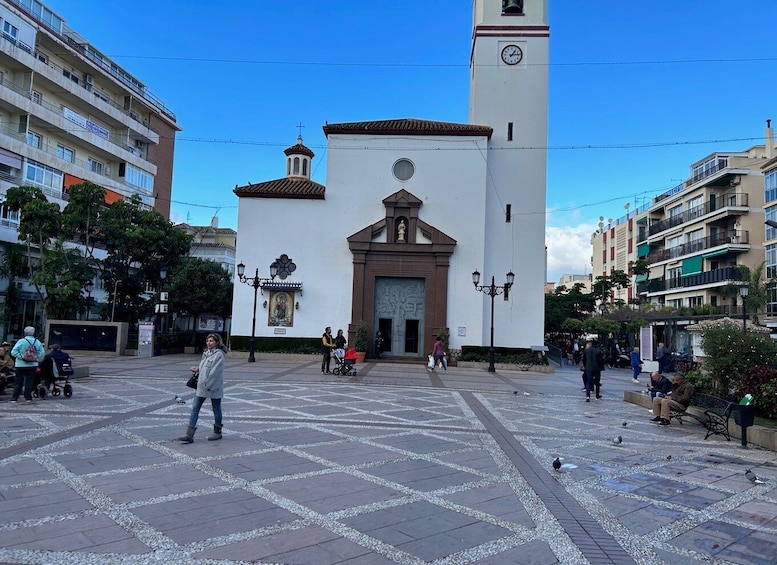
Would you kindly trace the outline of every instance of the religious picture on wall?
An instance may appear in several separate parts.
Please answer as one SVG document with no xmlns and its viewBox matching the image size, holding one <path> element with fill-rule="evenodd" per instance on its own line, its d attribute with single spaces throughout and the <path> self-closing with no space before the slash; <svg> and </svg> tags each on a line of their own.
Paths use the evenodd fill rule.
<svg viewBox="0 0 777 565">
<path fill-rule="evenodd" d="M 271 326 L 288 327 L 293 327 L 293 295 L 284 291 L 271 291 L 270 296 L 269 320 L 267 325 Z"/>
</svg>

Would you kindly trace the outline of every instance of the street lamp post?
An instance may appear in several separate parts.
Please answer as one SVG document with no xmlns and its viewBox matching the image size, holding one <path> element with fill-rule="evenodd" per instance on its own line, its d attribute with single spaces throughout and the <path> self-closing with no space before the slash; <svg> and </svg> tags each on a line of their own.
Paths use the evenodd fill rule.
<svg viewBox="0 0 777 565">
<path fill-rule="evenodd" d="M 119 283 L 122 282 L 119 278 L 115 281 L 113 295 L 113 300 L 111 312 L 111 316 L 110 321 L 113 322 L 114 320 L 116 301 L 116 295 Z"/>
<path fill-rule="evenodd" d="M 495 372 L 494 357 L 495 352 L 494 347 L 494 298 L 498 295 L 505 293 L 505 300 L 509 295 L 509 291 L 513 284 L 515 276 L 513 272 L 508 272 L 506 276 L 507 282 L 503 285 L 499 286 L 495 285 L 495 280 L 492 275 L 491 285 L 479 285 L 480 278 L 480 274 L 477 270 L 472 273 L 472 282 L 476 289 L 491 297 L 491 317 L 490 336 L 489 363 L 488 372 Z"/>
<path fill-rule="evenodd" d="M 242 283 L 246 284 L 254 289 L 253 310 L 252 326 L 248 362 L 255 363 L 255 335 L 256 321 L 257 299 L 258 290 L 265 284 L 274 280 L 277 273 L 277 266 L 274 262 L 270 267 L 270 278 L 260 278 L 257 267 L 254 277 L 245 277 L 245 266 L 242 262 L 237 265 L 237 272 L 238 278 Z"/>
<path fill-rule="evenodd" d="M 92 289 L 93 291 L 94 284 L 91 278 L 84 286 L 87 293 L 87 306 L 86 321 L 90 321 L 91 303 L 92 299 L 91 295 Z"/>
<path fill-rule="evenodd" d="M 747 310 L 746 307 L 746 300 L 749 294 L 749 287 L 747 284 L 739 285 L 739 292 L 742 299 L 743 315 L 743 331 L 747 332 L 746 331 Z"/>
<path fill-rule="evenodd" d="M 160 283 L 159 299 L 157 302 L 157 319 L 158 333 L 159 335 L 155 336 L 155 355 L 161 355 L 161 343 L 160 338 L 163 331 L 163 325 L 164 315 L 162 311 L 162 303 L 161 299 L 167 272 L 166 268 L 163 266 L 160 270 L 159 274 L 161 282 Z"/>
</svg>

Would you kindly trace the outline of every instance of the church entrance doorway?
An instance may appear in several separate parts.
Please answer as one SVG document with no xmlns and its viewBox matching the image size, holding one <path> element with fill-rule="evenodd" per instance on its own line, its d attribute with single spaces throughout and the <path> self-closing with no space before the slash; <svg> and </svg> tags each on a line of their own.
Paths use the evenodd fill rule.
<svg viewBox="0 0 777 565">
<path fill-rule="evenodd" d="M 395 356 L 418 357 L 424 346 L 423 342 L 425 310 L 425 280 L 421 278 L 375 277 L 374 317 L 375 323 L 374 332 L 380 330 L 384 338 L 384 354 Z"/>
</svg>

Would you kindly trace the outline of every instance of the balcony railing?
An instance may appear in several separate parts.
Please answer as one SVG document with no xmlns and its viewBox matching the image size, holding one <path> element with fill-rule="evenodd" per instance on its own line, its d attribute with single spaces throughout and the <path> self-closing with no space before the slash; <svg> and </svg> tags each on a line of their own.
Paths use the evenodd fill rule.
<svg viewBox="0 0 777 565">
<path fill-rule="evenodd" d="M 714 174 L 723 169 L 728 167 L 728 159 L 724 158 L 719 158 L 717 163 L 710 167 L 706 168 L 689 179 L 684 182 L 685 186 L 689 186 L 698 182 Z"/>
<path fill-rule="evenodd" d="M 663 231 L 667 230 L 715 211 L 727 207 L 746 207 L 749 205 L 748 194 L 731 192 L 724 195 L 720 198 L 716 198 L 696 207 L 688 209 L 679 215 L 673 216 L 665 220 L 651 224 L 648 229 L 648 235 L 652 236 Z"/>
<path fill-rule="evenodd" d="M 658 292 L 680 288 L 687 288 L 704 285 L 725 282 L 737 281 L 742 280 L 742 275 L 740 270 L 734 267 L 727 267 L 708 271 L 693 275 L 678 277 L 674 277 L 667 279 L 663 277 L 643 282 L 637 284 L 637 294 L 645 293 Z"/>
<path fill-rule="evenodd" d="M 29 89 L 9 81 L 3 81 L 2 86 L 30 100 L 36 104 L 63 117 L 63 107 L 50 103 L 45 100 L 34 100 L 31 95 Z M 139 155 L 135 149 L 128 145 L 126 138 L 109 132 L 107 139 L 101 136 L 101 138 L 116 146 L 137 156 L 150 163 L 154 164 L 154 161 L 143 155 Z M 84 129 L 84 133 L 91 130 Z M 5 133 L 10 134 L 6 129 Z"/>
<path fill-rule="evenodd" d="M 660 249 L 649 254 L 645 259 L 650 263 L 655 263 L 671 259 L 676 259 L 682 256 L 687 255 L 723 245 L 730 244 L 749 244 L 749 231 L 745 230 L 726 230 L 715 235 L 699 239 L 666 249 Z"/>
</svg>

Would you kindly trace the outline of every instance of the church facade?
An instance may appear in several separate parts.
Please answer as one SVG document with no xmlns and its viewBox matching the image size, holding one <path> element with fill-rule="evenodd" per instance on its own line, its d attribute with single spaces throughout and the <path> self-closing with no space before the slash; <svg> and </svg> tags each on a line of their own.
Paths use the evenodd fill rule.
<svg viewBox="0 0 777 565">
<path fill-rule="evenodd" d="M 543 344 L 545 259 L 545 176 L 547 125 L 547 73 L 548 51 L 547 0 L 474 0 L 469 124 L 407 118 L 327 124 L 322 128 L 327 138 L 327 173 L 325 186 L 309 179 L 314 153 L 300 140 L 285 151 L 286 177 L 234 188 L 239 198 L 237 260 L 245 264 L 245 274 L 263 277 L 256 311 L 255 336 L 319 337 L 326 326 L 347 331 L 351 343 L 356 325 L 366 323 L 371 342 L 379 329 L 384 337 L 384 354 L 399 357 L 423 357 L 431 351 L 435 334 L 447 329 L 450 347 L 489 345 L 492 322 L 496 347 L 527 347 Z M 252 335 L 254 288 L 235 282 L 232 335 Z M 508 271 L 516 275 L 510 291 L 493 299 L 486 293 L 473 289 L 472 272 L 481 272 L 481 285 L 504 285 Z"/>
</svg>

